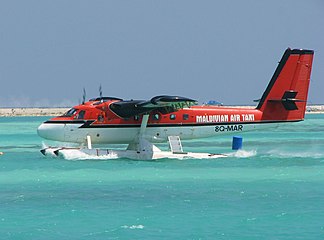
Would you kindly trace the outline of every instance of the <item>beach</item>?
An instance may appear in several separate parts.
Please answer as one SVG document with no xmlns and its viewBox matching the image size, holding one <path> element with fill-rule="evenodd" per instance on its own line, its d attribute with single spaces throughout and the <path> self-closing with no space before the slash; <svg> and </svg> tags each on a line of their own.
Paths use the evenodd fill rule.
<svg viewBox="0 0 324 240">
<path fill-rule="evenodd" d="M 0 108 L 0 117 L 9 117 L 28 116 L 57 116 L 62 115 L 67 111 L 70 109 L 68 108 Z"/>
<path fill-rule="evenodd" d="M 62 115 L 70 109 L 68 108 L 40 108 L 42 107 L 36 108 L 29 108 L 25 107 L 27 108 L 0 108 L 0 117 L 8 117 L 29 116 L 57 116 Z M 324 105 L 308 105 L 307 108 L 306 113 L 324 113 Z M 231 107 L 242 108 L 254 108 L 254 106 L 233 106 Z"/>
</svg>

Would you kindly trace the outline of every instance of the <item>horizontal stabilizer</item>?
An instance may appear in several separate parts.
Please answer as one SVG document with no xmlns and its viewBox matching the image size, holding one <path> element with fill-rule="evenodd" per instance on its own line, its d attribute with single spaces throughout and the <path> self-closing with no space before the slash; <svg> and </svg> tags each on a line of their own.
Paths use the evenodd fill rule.
<svg viewBox="0 0 324 240">
<path fill-rule="evenodd" d="M 281 102 L 286 110 L 290 111 L 293 110 L 298 110 L 298 108 L 296 104 L 296 102 L 306 102 L 305 100 L 297 99 L 295 98 L 297 94 L 297 92 L 293 91 L 286 91 L 281 99 L 270 99 L 269 102 Z"/>
</svg>

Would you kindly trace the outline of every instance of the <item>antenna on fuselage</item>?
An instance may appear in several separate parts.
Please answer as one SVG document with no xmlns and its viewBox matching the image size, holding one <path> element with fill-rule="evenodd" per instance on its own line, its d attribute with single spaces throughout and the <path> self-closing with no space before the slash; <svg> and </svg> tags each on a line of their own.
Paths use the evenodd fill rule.
<svg viewBox="0 0 324 240">
<path fill-rule="evenodd" d="M 86 91 L 84 87 L 83 90 L 83 97 L 82 104 L 84 104 L 86 99 Z"/>
</svg>

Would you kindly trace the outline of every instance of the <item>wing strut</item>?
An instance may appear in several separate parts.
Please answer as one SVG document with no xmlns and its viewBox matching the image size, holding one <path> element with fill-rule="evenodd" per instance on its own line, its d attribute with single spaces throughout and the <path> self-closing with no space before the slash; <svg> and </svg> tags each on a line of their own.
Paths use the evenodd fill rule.
<svg viewBox="0 0 324 240">
<path fill-rule="evenodd" d="M 140 129 L 139 136 L 140 137 L 142 137 L 144 135 L 147 125 L 149 117 L 149 114 L 144 114 L 146 115 L 143 115 Z"/>
<path fill-rule="evenodd" d="M 145 155 L 152 157 L 154 151 L 160 151 L 159 149 L 147 140 L 145 138 L 145 133 L 149 117 L 149 114 L 144 114 L 142 118 L 141 126 L 138 134 L 134 140 L 134 142 L 129 144 L 127 148 L 127 150 L 133 150 L 137 152 L 139 154 L 141 153 Z"/>
</svg>

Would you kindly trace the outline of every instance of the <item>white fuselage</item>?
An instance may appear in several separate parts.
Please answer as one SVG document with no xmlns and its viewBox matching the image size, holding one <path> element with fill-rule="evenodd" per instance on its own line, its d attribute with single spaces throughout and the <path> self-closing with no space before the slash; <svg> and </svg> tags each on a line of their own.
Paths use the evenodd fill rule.
<svg viewBox="0 0 324 240">
<path fill-rule="evenodd" d="M 49 140 L 59 141 L 64 142 L 85 143 L 87 136 L 90 136 L 93 144 L 128 144 L 133 142 L 138 137 L 140 130 L 140 126 L 130 127 L 117 126 L 111 127 L 101 127 L 79 128 L 84 124 L 80 123 L 73 124 L 73 123 L 64 124 L 56 123 L 44 123 L 39 126 L 38 131 L 39 136 Z M 226 124 L 191 126 L 169 126 L 171 127 L 163 126 L 160 127 L 156 126 L 147 126 L 143 137 L 152 143 L 161 142 L 165 142 L 168 140 L 168 136 L 179 136 L 182 140 L 191 139 L 211 137 L 226 134 L 236 134 L 257 129 L 277 126 L 279 124 L 246 124 L 242 123 L 240 124 Z"/>
</svg>

